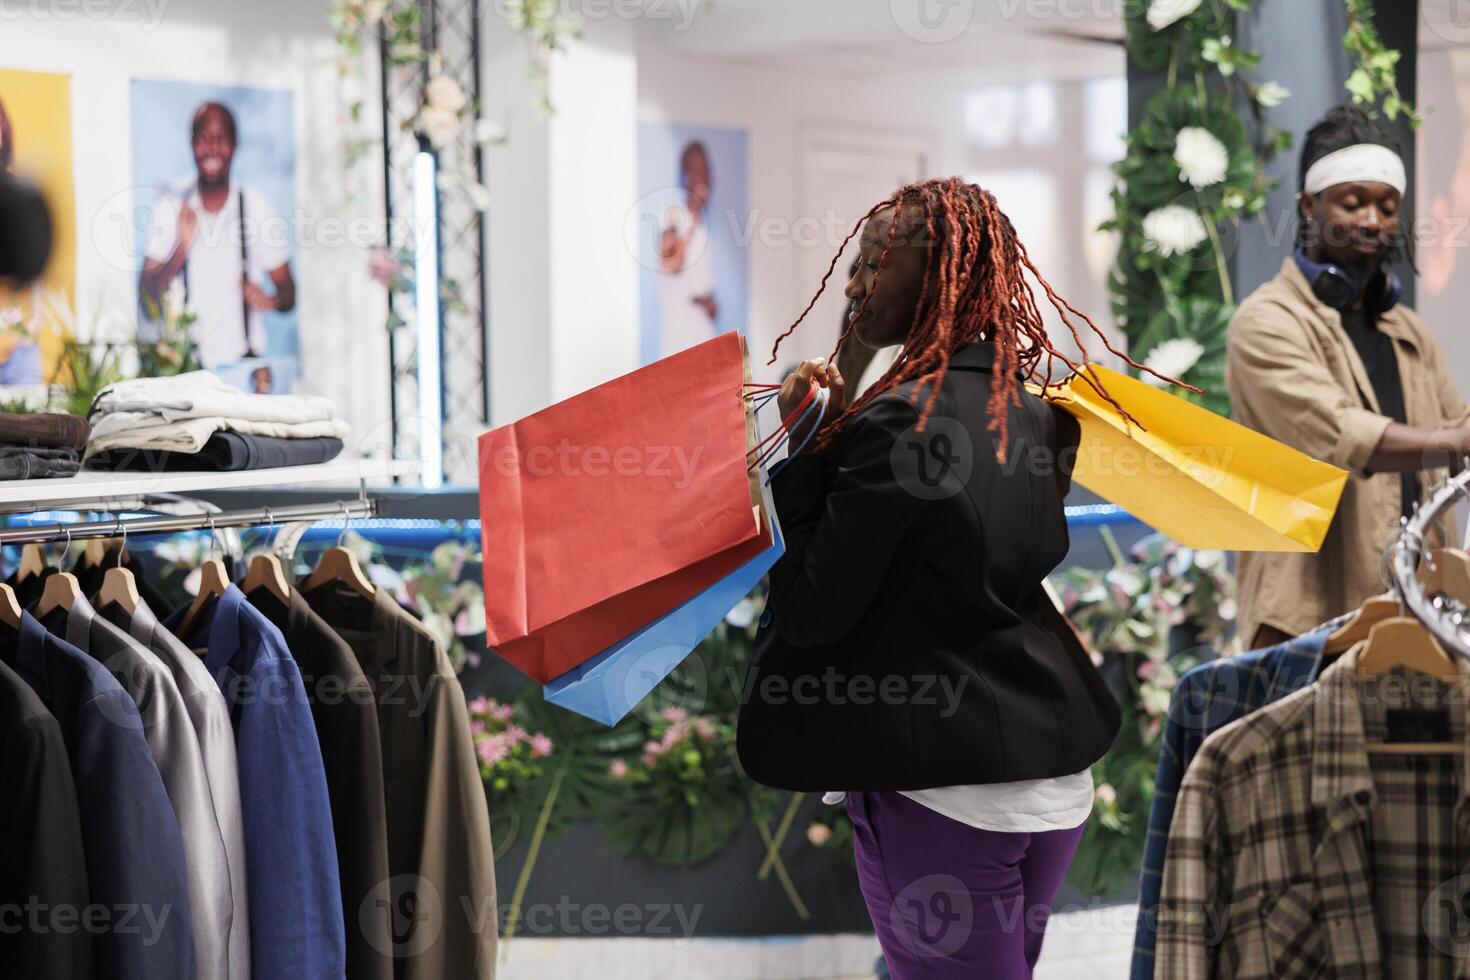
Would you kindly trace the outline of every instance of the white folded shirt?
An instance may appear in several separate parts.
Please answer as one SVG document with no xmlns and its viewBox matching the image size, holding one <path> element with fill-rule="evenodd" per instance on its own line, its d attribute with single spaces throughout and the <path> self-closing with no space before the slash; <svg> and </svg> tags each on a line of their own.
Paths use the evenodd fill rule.
<svg viewBox="0 0 1470 980">
<path fill-rule="evenodd" d="M 231 387 L 211 372 L 197 371 L 169 377 L 136 379 L 118 382 L 103 389 L 95 399 L 89 417 L 94 433 L 108 416 L 121 415 L 111 431 L 127 427 L 137 428 L 194 418 L 218 417 L 290 424 L 331 420 L 334 414 L 334 404 L 325 398 L 300 395 L 268 395 L 247 393 Z"/>
</svg>

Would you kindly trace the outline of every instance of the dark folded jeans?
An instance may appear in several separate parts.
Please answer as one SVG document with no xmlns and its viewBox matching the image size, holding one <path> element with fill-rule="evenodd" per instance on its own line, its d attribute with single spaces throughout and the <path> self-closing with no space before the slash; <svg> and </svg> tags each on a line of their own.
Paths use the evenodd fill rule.
<svg viewBox="0 0 1470 980">
<path fill-rule="evenodd" d="M 67 477 L 76 475 L 79 469 L 79 454 L 75 449 L 33 448 L 10 446 L 0 446 L 0 480 L 20 480 L 56 477 Z"/>
<path fill-rule="evenodd" d="M 330 437 L 284 438 L 248 435 L 229 431 L 218 431 L 211 435 L 199 452 L 193 454 L 147 449 L 117 448 L 97 453 L 88 459 L 88 468 L 147 472 L 198 471 L 225 472 L 316 464 L 330 461 L 342 451 L 342 440 Z"/>
<path fill-rule="evenodd" d="M 88 422 L 79 416 L 51 413 L 0 413 L 0 445 L 22 448 L 57 448 L 81 451 L 85 446 L 89 432 Z"/>
</svg>

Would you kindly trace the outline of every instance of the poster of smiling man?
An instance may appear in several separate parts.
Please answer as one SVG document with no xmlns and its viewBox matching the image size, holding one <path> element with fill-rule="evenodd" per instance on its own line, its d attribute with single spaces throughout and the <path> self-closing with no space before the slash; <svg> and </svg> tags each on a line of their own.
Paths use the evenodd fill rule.
<svg viewBox="0 0 1470 980">
<path fill-rule="evenodd" d="M 134 184 L 146 199 L 136 201 L 140 341 L 164 340 L 157 349 L 177 359 L 184 350 L 194 362 L 244 390 L 288 392 L 297 374 L 295 147 L 293 101 L 290 91 L 135 79 L 131 86 Z"/>
</svg>

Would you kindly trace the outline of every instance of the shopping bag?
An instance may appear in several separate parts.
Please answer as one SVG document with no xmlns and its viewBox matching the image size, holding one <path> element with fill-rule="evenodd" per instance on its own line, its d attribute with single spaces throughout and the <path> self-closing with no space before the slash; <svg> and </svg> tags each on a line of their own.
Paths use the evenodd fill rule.
<svg viewBox="0 0 1470 980">
<path fill-rule="evenodd" d="M 742 391 L 749 371 L 741 337 L 732 331 L 480 436 L 480 502 L 488 647 L 543 684 L 596 655 L 717 582 L 765 550 L 758 483 L 747 467 L 747 450 L 755 445 L 754 415 Z"/>
<path fill-rule="evenodd" d="M 1347 481 L 1346 471 L 1316 459 L 1152 385 L 1094 364 L 1091 374 L 1144 428 L 1131 424 L 1081 376 L 1075 376 L 1041 394 L 1079 420 L 1082 434 L 1072 479 L 1187 547 L 1247 551 L 1315 552 L 1321 547 Z"/>
<path fill-rule="evenodd" d="M 770 519 L 766 534 L 770 545 L 735 571 L 664 616 L 582 664 L 544 685 L 545 700 L 612 727 L 617 723 L 695 649 L 718 624 L 756 585 L 785 551 L 774 507 L 767 495 L 764 513 Z"/>
</svg>

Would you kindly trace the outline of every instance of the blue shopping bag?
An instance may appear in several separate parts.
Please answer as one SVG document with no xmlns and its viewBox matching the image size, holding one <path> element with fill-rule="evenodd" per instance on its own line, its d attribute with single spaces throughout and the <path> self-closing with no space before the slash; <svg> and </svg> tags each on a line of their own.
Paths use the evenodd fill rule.
<svg viewBox="0 0 1470 980">
<path fill-rule="evenodd" d="M 765 475 L 761 481 L 765 513 L 770 520 L 772 545 L 725 578 L 647 626 L 544 685 L 544 698 L 549 702 L 610 726 L 615 725 L 677 666 L 757 584 L 784 552 L 784 544 Z"/>
</svg>

